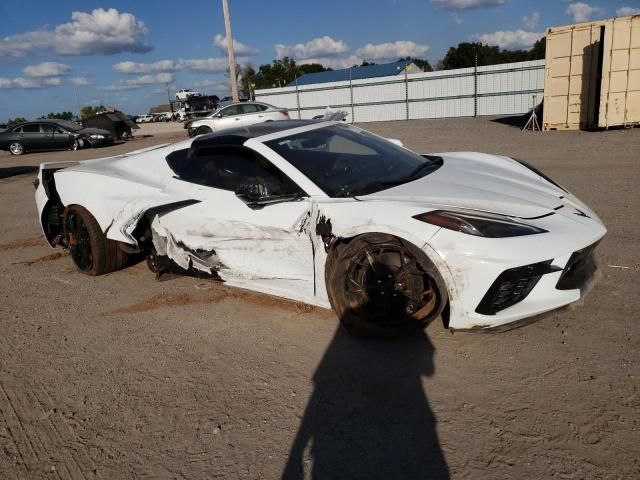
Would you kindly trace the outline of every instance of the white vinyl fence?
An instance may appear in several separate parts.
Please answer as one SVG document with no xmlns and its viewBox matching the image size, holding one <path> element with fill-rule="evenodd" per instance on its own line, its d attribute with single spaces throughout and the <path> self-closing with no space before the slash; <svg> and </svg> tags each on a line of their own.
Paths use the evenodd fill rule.
<svg viewBox="0 0 640 480">
<path fill-rule="evenodd" d="M 384 77 L 258 90 L 254 93 L 257 100 L 289 109 L 291 117 L 305 119 L 324 113 L 327 106 L 337 109 L 346 110 L 349 114 L 347 121 L 361 122 L 431 118 L 466 117 L 489 115 L 521 114 L 531 110 L 535 96 L 536 104 L 542 102 L 544 82 L 544 60 L 488 66 Z"/>
</svg>

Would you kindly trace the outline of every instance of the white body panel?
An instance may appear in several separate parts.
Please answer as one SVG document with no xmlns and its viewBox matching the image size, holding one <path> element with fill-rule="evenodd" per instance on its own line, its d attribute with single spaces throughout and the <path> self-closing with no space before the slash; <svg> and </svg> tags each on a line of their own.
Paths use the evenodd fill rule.
<svg viewBox="0 0 640 480">
<path fill-rule="evenodd" d="M 444 160 L 443 166 L 431 174 L 414 181 L 370 195 L 354 198 L 330 198 L 308 178 L 265 144 L 268 140 L 333 124 L 326 121 L 247 140 L 244 146 L 256 150 L 300 186 L 309 195 L 302 199 L 251 209 L 232 192 L 177 180 L 164 158 L 171 152 L 188 148 L 192 140 L 112 158 L 84 162 L 55 172 L 55 183 L 63 205 L 79 204 L 88 209 L 95 217 L 108 238 L 133 245 L 137 242 L 132 233 L 141 216 L 151 208 L 184 201 L 195 202 L 184 207 L 155 214 L 151 226 L 155 248 L 179 265 L 217 274 L 227 283 L 321 306 L 330 307 L 324 277 L 326 255 L 322 239 L 316 232 L 316 225 L 323 220 L 331 221 L 331 233 L 338 238 L 350 238 L 368 232 L 388 233 L 402 238 L 421 248 L 440 272 L 445 282 L 450 303 L 450 327 L 456 329 L 495 327 L 565 305 L 580 298 L 580 290 L 559 290 L 555 287 L 561 272 L 545 274 L 524 300 L 493 315 L 481 315 L 475 312 L 480 301 L 499 274 L 508 269 L 550 260 L 553 266 L 564 268 L 572 253 L 596 242 L 607 232 L 599 218 L 575 197 L 510 158 L 473 153 L 439 154 Z M 416 215 L 447 207 L 495 213 L 521 219 L 548 232 L 542 234 L 505 238 L 483 238 L 445 229 L 411 218 Z M 41 184 L 35 195 L 41 216 L 48 200 Z"/>
</svg>

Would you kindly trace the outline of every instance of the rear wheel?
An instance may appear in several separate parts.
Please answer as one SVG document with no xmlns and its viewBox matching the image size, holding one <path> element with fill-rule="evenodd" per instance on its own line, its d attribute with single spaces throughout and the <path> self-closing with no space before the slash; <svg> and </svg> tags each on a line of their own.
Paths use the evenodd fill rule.
<svg viewBox="0 0 640 480">
<path fill-rule="evenodd" d="M 440 315 L 447 300 L 446 290 L 441 276 L 425 254 L 412 244 L 387 234 L 366 234 L 352 240 L 349 244 L 331 253 L 331 257 L 327 260 L 326 281 L 330 301 L 343 326 L 353 335 L 375 337 L 393 337 L 425 328 L 429 323 Z"/>
<path fill-rule="evenodd" d="M 68 240 L 69 249 L 74 263 L 79 271 L 88 275 L 95 276 L 105 274 L 120 269 L 126 265 L 129 256 L 119 247 L 118 242 L 106 238 L 95 218 L 84 208 L 76 204 L 65 209 L 64 230 Z"/>
<path fill-rule="evenodd" d="M 9 146 L 9 150 L 12 155 L 17 155 L 15 156 L 21 155 L 25 152 L 24 145 L 19 142 L 11 142 Z"/>
<path fill-rule="evenodd" d="M 196 134 L 199 135 L 203 134 L 212 133 L 212 129 L 209 127 L 205 126 L 201 126 L 196 130 Z"/>
</svg>

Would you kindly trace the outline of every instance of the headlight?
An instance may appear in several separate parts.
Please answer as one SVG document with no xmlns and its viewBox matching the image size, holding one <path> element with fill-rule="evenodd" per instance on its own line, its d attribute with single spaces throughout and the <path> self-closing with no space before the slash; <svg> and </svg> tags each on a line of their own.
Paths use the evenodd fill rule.
<svg viewBox="0 0 640 480">
<path fill-rule="evenodd" d="M 512 237 L 545 233 L 548 231 L 511 218 L 487 213 L 479 213 L 439 210 L 436 210 L 414 216 L 415 219 L 444 228 L 471 235 L 488 238 L 497 238 Z"/>
<path fill-rule="evenodd" d="M 546 175 L 541 171 L 529 163 L 523 160 L 512 158 L 515 161 L 544 179 L 548 182 L 564 191 L 568 193 L 566 189 Z"/>
<path fill-rule="evenodd" d="M 95 139 L 104 139 L 105 137 L 104 135 L 100 134 L 92 134 L 91 133 L 90 138 Z"/>
</svg>

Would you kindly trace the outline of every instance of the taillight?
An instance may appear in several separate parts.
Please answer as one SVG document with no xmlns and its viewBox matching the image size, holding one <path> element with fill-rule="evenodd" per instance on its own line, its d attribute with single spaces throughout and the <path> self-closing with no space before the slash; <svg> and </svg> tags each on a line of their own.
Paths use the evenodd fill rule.
<svg viewBox="0 0 640 480">
<path fill-rule="evenodd" d="M 284 109 L 280 110 L 281 113 L 287 117 L 289 117 L 289 113 L 288 110 Z"/>
</svg>

